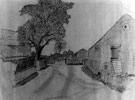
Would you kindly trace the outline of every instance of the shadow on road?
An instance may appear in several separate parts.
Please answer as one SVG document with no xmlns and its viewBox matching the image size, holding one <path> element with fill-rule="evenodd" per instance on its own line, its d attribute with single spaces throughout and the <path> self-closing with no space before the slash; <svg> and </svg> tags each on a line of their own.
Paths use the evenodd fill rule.
<svg viewBox="0 0 135 100">
<path fill-rule="evenodd" d="M 74 97 L 78 99 L 83 100 L 85 97 L 85 100 L 89 100 L 87 99 L 86 98 L 90 95 L 88 94 L 93 94 L 93 96 L 97 96 L 95 95 L 94 94 L 98 91 L 96 90 L 101 89 L 105 87 L 101 84 L 93 82 L 88 82 L 83 79 L 78 77 L 77 75 L 76 77 L 75 71 L 76 73 L 75 68 L 74 66 L 69 66 L 67 67 L 66 65 L 67 69 L 67 75 L 66 75 L 63 73 L 57 68 L 52 68 L 52 72 L 48 79 L 37 89 L 33 92 L 36 93 L 34 94 L 41 95 L 53 80 L 57 75 L 60 78 L 64 79 L 64 84 L 65 85 L 61 86 L 60 92 L 55 94 L 58 94 L 54 97 L 46 98 L 43 100 L 51 100 L 56 99 L 58 100 L 63 99 L 63 100 L 65 99 L 63 98 L 72 100 L 73 96 Z M 72 94 L 68 92 L 71 92 L 69 91 L 71 87 L 72 86 L 75 85 L 77 85 L 79 89 L 80 90 Z M 92 98 L 95 100 L 97 99 L 94 99 L 95 97 Z M 54 65 L 53 67 L 55 67 Z M 58 85 L 57 83 L 56 85 Z"/>
<path fill-rule="evenodd" d="M 52 70 L 52 72 L 49 78 L 39 87 L 37 87 L 39 88 L 35 90 L 34 93 L 39 95 L 42 94 L 42 93 L 49 85 L 55 77 L 56 73 L 55 70 Z"/>
<path fill-rule="evenodd" d="M 66 97 L 68 94 L 69 89 L 71 84 L 74 77 L 74 67 L 68 67 L 68 75 L 65 81 L 65 83 L 61 90 L 60 95 L 59 93 L 60 97 Z"/>
</svg>

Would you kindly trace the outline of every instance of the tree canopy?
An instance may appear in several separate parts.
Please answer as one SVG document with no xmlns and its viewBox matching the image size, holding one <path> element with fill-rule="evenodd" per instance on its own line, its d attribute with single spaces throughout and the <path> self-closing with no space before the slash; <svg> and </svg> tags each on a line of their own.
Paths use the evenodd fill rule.
<svg viewBox="0 0 135 100">
<path fill-rule="evenodd" d="M 21 26 L 18 27 L 17 31 L 18 35 L 18 39 L 21 45 L 27 45 L 35 47 L 36 52 L 39 56 L 40 55 L 42 50 L 45 46 L 49 44 L 50 41 L 56 41 L 64 38 L 65 36 L 66 28 L 65 30 L 64 24 L 68 24 L 71 17 L 67 12 L 67 10 L 71 9 L 73 7 L 73 3 L 71 2 L 64 2 L 60 0 L 39 0 L 37 4 L 35 4 L 25 5 L 20 11 L 21 14 L 19 15 L 24 15 L 26 14 L 30 16 L 31 17 L 26 23 Z"/>
<path fill-rule="evenodd" d="M 54 50 L 55 52 L 60 54 L 62 50 L 63 51 L 66 47 L 66 43 L 67 44 L 65 40 L 61 39 L 61 40 L 56 41 L 54 48 Z"/>
</svg>

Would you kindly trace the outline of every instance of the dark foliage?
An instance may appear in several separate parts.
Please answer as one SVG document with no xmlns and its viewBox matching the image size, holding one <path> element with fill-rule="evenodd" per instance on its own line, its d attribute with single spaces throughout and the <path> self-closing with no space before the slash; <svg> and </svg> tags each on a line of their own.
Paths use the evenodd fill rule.
<svg viewBox="0 0 135 100">
<path fill-rule="evenodd" d="M 34 59 L 36 59 L 32 56 L 30 57 L 29 57 L 22 59 L 18 60 L 16 71 L 15 73 L 20 72 L 21 72 L 28 69 L 32 67 L 34 67 Z"/>
<path fill-rule="evenodd" d="M 23 86 L 24 85 L 33 79 L 37 77 L 35 76 L 38 76 L 38 73 L 36 72 L 32 74 L 23 80 L 19 82 L 16 83 L 14 87 Z"/>
<path fill-rule="evenodd" d="M 60 0 L 39 0 L 37 4 L 35 4 L 25 5 L 20 11 L 22 16 L 26 14 L 32 17 L 23 25 L 19 27 L 18 27 L 17 31 L 18 35 L 18 39 L 20 43 L 20 44 L 27 45 L 35 47 L 37 58 L 38 59 L 39 59 L 42 51 L 44 47 L 50 43 L 52 41 L 56 41 L 60 39 L 63 39 L 65 36 L 66 29 L 64 28 L 64 24 L 68 24 L 71 17 L 67 12 L 67 10 L 71 9 L 73 7 L 73 3 L 71 2 L 63 2 Z"/>
<path fill-rule="evenodd" d="M 66 41 L 62 39 L 57 41 L 56 42 L 54 48 L 54 50 L 55 52 L 60 54 L 62 50 L 63 51 L 66 47 Z"/>
</svg>

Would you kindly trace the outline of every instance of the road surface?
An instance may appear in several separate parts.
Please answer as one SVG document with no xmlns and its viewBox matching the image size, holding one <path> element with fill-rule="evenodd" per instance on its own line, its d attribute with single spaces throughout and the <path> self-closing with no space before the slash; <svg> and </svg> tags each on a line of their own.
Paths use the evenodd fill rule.
<svg viewBox="0 0 135 100">
<path fill-rule="evenodd" d="M 83 66 L 75 65 L 65 65 L 64 63 L 60 62 L 50 66 L 47 70 L 44 70 L 40 71 L 38 76 L 34 79 L 23 86 L 21 86 L 14 88 L 12 86 L 12 77 L 11 69 L 12 71 L 15 69 L 11 63 L 6 63 L 6 64 L 1 62 L 0 71 L 0 85 L 1 89 L 0 94 L 0 100 L 135 100 L 133 97 L 135 97 L 134 94 L 133 96 L 135 90 L 132 88 L 135 88 L 134 83 L 132 83 L 131 89 L 127 91 L 122 94 L 117 92 L 114 90 L 112 90 L 106 86 L 105 86 L 101 83 L 93 80 L 86 75 L 81 71 L 81 67 Z"/>
</svg>

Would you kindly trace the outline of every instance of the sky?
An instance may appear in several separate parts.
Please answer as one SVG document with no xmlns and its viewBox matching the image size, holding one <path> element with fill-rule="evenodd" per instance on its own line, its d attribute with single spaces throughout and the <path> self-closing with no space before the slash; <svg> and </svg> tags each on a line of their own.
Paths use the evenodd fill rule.
<svg viewBox="0 0 135 100">
<path fill-rule="evenodd" d="M 89 0 L 62 0 L 65 1 L 71 1 L 75 3 L 72 9 L 67 12 L 72 15 L 69 23 L 68 25 L 65 25 L 66 30 L 66 36 L 65 40 L 67 41 L 67 49 L 70 49 L 74 51 L 77 51 L 82 48 L 88 49 L 107 32 L 115 23 L 121 16 L 127 13 L 134 17 L 135 16 L 134 12 L 135 12 L 134 10 L 130 10 L 134 7 L 133 5 L 135 2 L 134 0 Z M 1 8 L 0 17 L 0 28 L 15 30 L 17 29 L 17 27 L 23 24 L 27 21 L 29 17 L 25 15 L 26 16 L 20 16 L 19 9 L 20 11 L 22 7 L 27 4 L 33 4 L 37 2 L 37 0 L 0 0 L 0 10 Z M 52 46 L 48 46 L 50 47 L 45 48 L 43 52 L 45 54 L 48 50 L 51 54 L 52 51 L 53 53 Z"/>
</svg>

